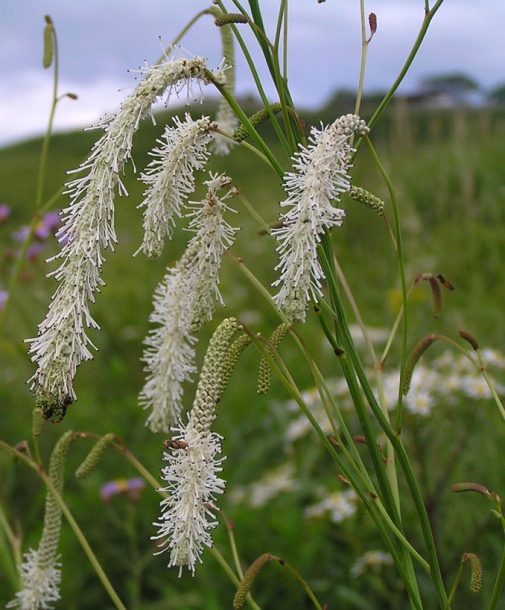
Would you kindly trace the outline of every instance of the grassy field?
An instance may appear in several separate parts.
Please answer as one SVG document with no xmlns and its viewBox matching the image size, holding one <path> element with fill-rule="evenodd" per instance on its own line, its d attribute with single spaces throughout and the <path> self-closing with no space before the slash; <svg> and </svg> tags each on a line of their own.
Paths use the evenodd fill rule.
<svg viewBox="0 0 505 610">
<path fill-rule="evenodd" d="M 371 137 L 395 186 L 401 216 L 408 282 L 420 273 L 443 273 L 456 289 L 444 292 L 442 315 L 434 320 L 428 283 L 421 283 L 412 294 L 409 349 L 430 332 L 456 337 L 462 327 L 476 336 L 482 346 L 504 351 L 505 254 L 505 113 L 495 110 L 408 111 L 393 107 Z M 368 551 L 381 549 L 381 541 L 365 512 L 353 506 L 348 517 L 336 522 L 325 513 L 310 519 L 307 512 L 323 492 L 343 492 L 332 463 L 310 435 L 289 439 L 286 432 L 296 419 L 284 390 L 275 382 L 268 396 L 256 397 L 257 354 L 251 349 L 242 359 L 220 406 L 216 427 L 224 437 L 226 492 L 221 506 L 234 527 L 241 559 L 248 564 L 265 551 L 274 553 L 295 567 L 330 608 L 405 608 L 405 593 L 393 566 L 372 563 L 361 574 L 355 562 Z M 159 471 L 163 439 L 145 430 L 145 414 L 137 405 L 137 395 L 143 384 L 142 341 L 147 332 L 152 293 L 168 265 L 181 255 L 188 234 L 179 230 L 160 261 L 151 262 L 133 254 L 141 243 L 142 211 L 137 209 L 143 191 L 129 166 L 125 180 L 130 196 L 117 199 L 117 249 L 108 255 L 103 278 L 107 281 L 92 310 L 103 331 L 91 334 L 99 350 L 93 362 L 82 364 L 75 380 L 78 399 L 61 425 L 44 427 L 40 443 L 45 460 L 64 429 L 85 430 L 96 434 L 117 433 L 155 476 Z M 502 545 L 499 527 L 483 497 L 450 495 L 450 484 L 465 480 L 481 483 L 504 497 L 503 422 L 490 399 L 474 397 L 456 385 L 451 398 L 441 394 L 427 416 L 412 414 L 406 418 L 404 433 L 437 535 L 444 576 L 451 585 L 463 552 L 478 553 L 484 567 L 483 590 L 478 598 L 464 582 L 454 607 L 481 608 L 489 596 Z M 209 552 L 193 578 L 165 569 L 165 556 L 153 557 L 152 522 L 157 519 L 159 497 L 147 488 L 137 503 L 120 496 L 103 505 L 98 492 L 105 481 L 137 475 L 119 454 L 109 449 L 98 468 L 82 482 L 71 475 L 92 445 L 84 440 L 73 444 L 68 460 L 65 498 L 128 609 L 218 609 L 231 607 L 234 588 Z M 23 340 L 35 335 L 55 286 L 43 259 L 57 251 L 57 244 L 48 240 L 46 252 L 25 264 L 0 344 L 1 439 L 13 445 L 29 437 L 33 400 L 25 382 L 34 373 Z M 400 283 L 393 249 L 383 219 L 345 198 L 346 221 L 333 235 L 337 255 L 367 326 L 380 330 L 391 327 L 398 310 Z M 5 289 L 17 254 L 12 233 L 32 220 L 40 142 L 31 141 L 0 151 L 0 203 L 9 204 L 13 213 L 0 227 L 0 254 L 3 258 L 0 279 Z M 0 452 L 1 502 L 7 518 L 22 538 L 24 552 L 38 543 L 45 492 L 37 476 Z M 242 148 L 228 158 L 211 160 L 213 171 L 224 169 L 268 223 L 277 220 L 282 191 L 277 175 L 265 172 L 260 161 Z M 69 528 L 64 524 L 60 547 L 63 560 L 62 607 L 82 610 L 113 607 Z M 268 336 L 278 320 L 231 260 L 223 261 L 222 292 L 227 308 L 216 312 L 216 320 L 233 315 Z M 243 208 L 238 210 L 241 230 L 233 251 L 268 286 L 275 278 L 275 247 Z M 52 139 L 45 195 L 49 198 L 86 156 L 97 134 L 88 132 L 57 135 Z M 261 607 L 282 609 L 312 607 L 290 575 L 274 564 L 261 573 L 253 592 Z M 323 344 L 313 315 L 301 331 L 326 376 L 336 376 L 337 368 L 329 347 Z M 365 150 L 361 150 L 353 171 L 354 181 L 388 201 L 387 189 Z M 5 537 L 0 533 L 0 604 L 14 596 L 14 569 Z M 136 138 L 134 159 L 138 171 L 145 167 L 153 140 L 169 117 L 161 117 L 156 128 L 146 121 Z M 289 342 L 282 349 L 301 389 L 310 390 L 312 377 Z M 228 559 L 231 555 L 225 527 L 219 527 L 214 538 L 216 546 Z M 308 124 L 333 119 L 335 108 L 305 115 Z M 200 359 L 215 323 L 200 334 Z M 398 350 L 394 349 L 385 371 L 395 369 Z M 361 433 L 349 409 L 344 414 L 357 434 Z M 440 358 L 448 349 L 436 345 L 431 359 Z M 439 375 L 447 377 L 458 362 L 452 361 Z M 261 477 L 290 464 L 269 481 Z M 503 374 L 500 362 L 495 366 L 498 382 Z M 262 491 L 271 494 L 270 501 L 259 501 Z M 187 402 L 190 406 L 194 390 L 188 387 Z M 416 537 L 415 517 L 410 526 Z"/>
</svg>

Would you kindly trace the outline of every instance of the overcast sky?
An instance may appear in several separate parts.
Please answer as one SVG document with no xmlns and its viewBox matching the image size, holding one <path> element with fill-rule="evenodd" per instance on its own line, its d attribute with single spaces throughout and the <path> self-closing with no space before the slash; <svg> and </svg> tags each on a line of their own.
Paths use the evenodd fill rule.
<svg viewBox="0 0 505 610">
<path fill-rule="evenodd" d="M 42 69 L 42 33 L 45 13 L 51 15 L 57 30 L 60 54 L 60 94 L 69 91 L 78 94 L 78 101 L 64 100 L 59 105 L 55 122 L 56 130 L 88 126 L 106 112 L 114 109 L 131 88 L 133 77 L 127 70 L 155 60 L 161 55 L 160 38 L 167 45 L 194 14 L 210 5 L 210 0 L 0 0 L 0 146 L 42 133 L 47 122 L 52 89 L 52 71 Z M 360 43 L 359 0 L 328 0 L 320 4 L 315 0 L 289 0 L 290 13 L 289 83 L 295 103 L 301 106 L 317 106 L 324 103 L 337 88 L 355 89 L 358 75 Z M 505 82 L 505 47 L 503 35 L 505 20 L 505 0 L 445 0 L 434 21 L 403 89 L 413 91 L 422 77 L 462 72 L 473 78 L 487 90 Z M 424 0 L 366 0 L 366 11 L 378 14 L 378 30 L 369 48 L 365 89 L 369 91 L 387 89 L 395 78 L 415 38 L 424 15 Z M 221 58 L 219 34 L 213 26 L 211 17 L 205 17 L 181 43 L 190 53 L 207 57 L 211 68 L 217 66 Z M 244 61 L 238 58 L 237 88 L 241 93 L 254 92 Z M 265 20 L 271 34 L 278 4 L 277 0 L 263 0 Z"/>
</svg>

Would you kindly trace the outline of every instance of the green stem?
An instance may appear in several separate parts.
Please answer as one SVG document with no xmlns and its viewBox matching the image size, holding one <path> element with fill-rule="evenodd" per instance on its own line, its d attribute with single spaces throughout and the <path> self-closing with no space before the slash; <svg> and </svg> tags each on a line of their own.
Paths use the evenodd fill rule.
<svg viewBox="0 0 505 610">
<path fill-rule="evenodd" d="M 21 546 L 19 537 L 16 536 L 11 528 L 2 506 L 0 504 L 0 527 L 4 535 L 0 535 L 0 549 L 3 560 L 2 566 L 3 565 L 14 588 L 18 585 L 18 578 L 19 576 L 15 566 L 20 564 L 22 560 Z M 8 545 L 11 549 L 11 553 L 8 552 L 7 547 Z"/>
<path fill-rule="evenodd" d="M 446 603 L 446 607 L 449 608 L 452 603 L 460 581 L 464 565 L 464 561 L 461 561 L 460 564 L 454 583 Z"/>
<path fill-rule="evenodd" d="M 56 108 L 59 99 L 57 95 L 59 74 L 59 60 L 57 38 L 55 29 L 51 27 L 51 32 L 53 40 L 54 58 L 53 85 L 53 91 L 51 109 L 46 131 L 42 146 L 37 182 L 35 207 L 37 211 L 41 208 L 42 203 L 45 179 L 47 168 L 48 152 Z"/>
<path fill-rule="evenodd" d="M 505 408 L 492 380 L 487 371 L 483 361 L 479 350 L 477 350 L 478 361 L 476 361 L 468 351 L 462 346 L 451 338 L 441 335 L 433 334 L 434 339 L 442 341 L 455 348 L 459 351 L 470 361 L 483 377 L 499 410 L 501 415 L 505 420 Z"/>
<path fill-rule="evenodd" d="M 393 185 L 374 148 L 368 136 L 365 140 L 372 157 L 380 172 L 387 186 L 390 196 L 393 213 L 398 265 L 402 291 L 403 314 L 402 319 L 402 336 L 400 366 L 400 379 L 398 393 L 398 399 L 396 413 L 396 430 L 401 430 L 403 397 L 402 391 L 405 374 L 405 366 L 407 351 L 407 337 L 408 327 L 407 304 L 407 286 L 405 274 L 402 239 L 398 207 L 395 193 Z"/>
<path fill-rule="evenodd" d="M 269 236 L 271 230 L 269 225 L 265 221 L 262 217 L 251 204 L 247 198 L 243 194 L 241 191 L 238 191 L 236 196 L 239 198 L 243 205 L 246 209 L 256 221 L 265 233 Z"/>
<path fill-rule="evenodd" d="M 27 251 L 31 243 L 36 226 L 39 221 L 41 213 L 47 208 L 48 204 L 43 208 L 42 204 L 47 170 L 48 153 L 56 108 L 59 101 L 58 95 L 59 63 L 58 46 L 56 32 L 53 26 L 50 31 L 53 41 L 54 71 L 53 69 L 53 88 L 51 108 L 45 135 L 43 140 L 38 172 L 35 200 L 35 212 L 31 222 L 27 236 L 23 244 L 10 280 L 7 292 L 7 298 L 2 311 L 0 313 L 0 333 L 2 331 L 12 299 L 12 296 L 25 261 Z M 56 200 L 62 192 L 63 188 L 59 188 L 57 197 L 53 196 L 50 201 Z"/>
<path fill-rule="evenodd" d="M 235 99 L 226 88 L 225 86 L 216 82 L 212 73 L 208 70 L 206 70 L 206 76 L 208 80 L 214 84 L 214 85 L 225 99 L 247 131 L 252 140 L 256 143 L 268 160 L 271 166 L 279 175 L 282 179 L 284 171 L 271 151 L 269 146 L 265 143 L 251 123 L 249 119 L 238 104 Z"/>
<path fill-rule="evenodd" d="M 292 155 L 292 149 L 288 143 L 280 125 L 275 115 L 272 111 L 260 77 L 256 68 L 255 63 L 244 40 L 241 35 L 236 25 L 230 24 L 234 32 L 234 34 L 245 58 L 263 104 L 269 113 L 270 119 L 280 141 L 287 156 Z M 251 22 L 251 28 L 259 43 L 266 54 L 265 57 L 268 64 L 272 65 L 271 52 L 273 46 L 268 40 L 263 30 L 259 27 L 257 23 Z M 242 14 L 249 16 L 240 4 L 234 0 L 234 3 Z M 221 0 L 216 0 L 223 12 L 227 12 Z"/>
<path fill-rule="evenodd" d="M 215 7 L 211 7 L 201 11 L 194 16 L 180 32 L 176 38 L 171 42 L 168 48 L 158 59 L 155 65 L 159 65 L 165 61 L 167 57 L 167 53 L 175 47 L 202 16 L 209 15 L 216 17 L 219 16 Z"/>
<path fill-rule="evenodd" d="M 230 522 L 225 513 L 222 510 L 218 513 L 225 523 L 227 530 L 231 549 L 233 558 L 239 579 L 242 580 L 243 578 L 243 571 L 241 565 L 234 534 L 233 531 L 233 526 Z"/>
<path fill-rule="evenodd" d="M 361 33 L 361 56 L 359 77 L 357 93 L 355 105 L 355 114 L 359 115 L 363 91 L 368 45 L 368 41 L 366 40 L 365 17 L 365 11 L 364 0 L 360 0 L 360 11 Z"/>
<path fill-rule="evenodd" d="M 398 570 L 408 591 L 412 606 L 418 610 L 423 610 L 416 583 L 412 576 L 412 570 L 409 564 L 410 554 L 405 567 L 405 558 L 401 558 L 380 518 L 375 509 L 375 503 L 376 493 L 363 465 L 361 469 L 350 469 L 337 452 L 331 441 L 320 427 L 317 421 L 305 402 L 294 381 L 274 348 L 267 349 L 260 338 L 245 328 L 254 343 L 273 371 L 292 397 L 296 401 L 318 435 L 322 444 L 327 450 L 366 508 L 375 524 L 394 560 Z M 408 547 L 404 547 L 407 553 L 411 552 L 425 567 L 426 563 L 407 541 Z M 403 534 L 395 527 L 393 534 L 401 541 L 405 540 Z M 348 454 L 343 445 L 339 445 L 339 449 L 349 458 Z M 314 377 L 321 376 L 318 369 Z M 303 347 L 302 343 L 298 340 L 299 344 Z M 389 518 L 387 523 L 392 523 Z M 364 484 L 365 490 L 360 483 Z M 310 358 L 309 363 L 313 362 Z"/>
<path fill-rule="evenodd" d="M 299 573 L 289 564 L 277 557 L 271 557 L 276 560 L 292 574 L 297 581 L 302 587 L 313 603 L 317 610 L 322 610 L 322 608 L 314 594 L 310 588 L 307 583 Z"/>
<path fill-rule="evenodd" d="M 505 583 L 505 546 L 502 553 L 501 562 L 499 568 L 497 576 L 495 582 L 493 590 L 491 599 L 488 610 L 495 610 L 500 599 Z"/>
</svg>

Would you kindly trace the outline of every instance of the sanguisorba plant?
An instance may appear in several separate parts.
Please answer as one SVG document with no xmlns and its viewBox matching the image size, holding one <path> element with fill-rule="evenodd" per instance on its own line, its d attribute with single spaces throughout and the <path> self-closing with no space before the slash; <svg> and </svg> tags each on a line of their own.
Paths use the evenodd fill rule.
<svg viewBox="0 0 505 610">
<path fill-rule="evenodd" d="M 169 123 L 151 151 L 152 160 L 139 176 L 146 188 L 142 202 L 144 236 L 136 254 L 151 259 L 163 256 L 165 244 L 182 223 L 189 237 L 184 255 L 167 270 L 156 289 L 144 355 L 146 378 L 138 402 L 148 413 L 146 424 L 152 432 L 165 434 L 161 487 L 112 433 L 100 439 L 80 470 L 80 477 L 89 472 L 109 444 L 122 451 L 161 495 L 160 515 L 153 517 L 157 553 L 168 553 L 168 566 L 195 573 L 206 547 L 210 547 L 238 588 L 232 607 L 258 606 L 249 593 L 256 574 L 274 555 L 261 555 L 244 574 L 234 551 L 235 567 L 228 566 L 213 545 L 211 532 L 218 524 L 218 498 L 225 490 L 221 437 L 214 425 L 216 410 L 242 351 L 250 345 L 261 353 L 259 393 L 267 392 L 273 372 L 313 427 L 335 468 L 335 477 L 367 511 L 403 583 L 407 608 L 451 607 L 459 575 L 453 589 L 443 580 L 430 522 L 409 456 L 402 440 L 403 398 L 409 391 L 419 358 L 436 341 L 446 341 L 461 350 L 477 370 L 481 369 L 503 416 L 503 408 L 483 365 L 476 340 L 464 330 L 461 335 L 475 351 L 473 355 L 445 336 L 430 335 L 407 356 L 407 308 L 409 291 L 405 277 L 399 214 L 394 189 L 372 145 L 373 129 L 409 67 L 442 0 L 424 2 L 425 18 L 400 75 L 368 122 L 359 115 L 367 48 L 378 27 L 376 14 L 366 15 L 364 2 L 356 3 L 362 19 L 362 61 L 356 106 L 327 125 L 312 126 L 307 134 L 290 94 L 287 75 L 288 1 L 279 1 L 277 22 L 265 27 L 259 0 L 249 0 L 247 9 L 236 0 L 218 0 L 194 19 L 212 17 L 223 38 L 223 62 L 212 70 L 202 56 L 191 56 L 173 45 L 158 64 L 141 69 L 140 81 L 118 109 L 95 126 L 104 132 L 65 189 L 70 200 L 61 213 L 59 267 L 52 274 L 58 285 L 36 338 L 29 339 L 29 353 L 37 368 L 30 382 L 36 404 L 37 439 L 41 418 L 59 423 L 76 398 L 73 383 L 79 363 L 92 359 L 93 345 L 87 330 L 99 328 L 89 309 L 104 282 L 101 275 L 105 251 L 115 245 L 114 194 L 126 192 L 120 176 L 133 154 L 134 134 L 159 98 L 210 87 L 221 96 L 217 115 L 195 117 L 188 112 Z M 403 304 L 382 358 L 377 358 L 371 341 L 368 346 L 376 366 L 372 376 L 363 365 L 344 313 L 342 286 L 356 309 L 332 245 L 346 216 L 341 201 L 343 194 L 362 202 L 382 217 L 397 257 Z M 66 516 L 117 608 L 124 608 L 63 500 L 63 462 L 72 440 L 87 435 L 67 432 L 55 447 L 47 476 L 36 459 L 2 443 L 2 447 L 19 457 L 40 474 L 48 488 L 44 529 L 38 551 L 30 550 L 20 562 L 20 589 L 8 607 L 45 609 L 58 600 L 63 559 L 56 554 L 62 513 Z M 213 320 L 216 303 L 223 303 L 219 285 L 223 255 L 237 264 L 252 289 L 269 303 L 280 324 L 269 340 L 241 320 L 240 311 L 219 322 L 205 353 L 192 407 L 184 414 L 183 389 L 197 372 L 196 353 L 199 329 Z M 273 224 L 269 226 L 230 174 L 205 172 L 211 154 L 232 155 L 239 145 L 263 160 L 267 171 L 276 172 L 285 192 Z M 237 228 L 234 213 L 240 205 L 250 212 L 278 258 L 275 280 L 270 287 L 253 274 L 233 250 Z M 359 437 L 350 431 L 347 416 L 304 341 L 304 324 L 309 315 L 318 321 L 322 339 L 329 342 L 361 428 Z M 280 343 L 288 334 L 310 373 L 328 425 L 322 425 L 282 357 Z M 236 41 L 244 55 L 264 107 L 252 116 L 246 116 L 234 92 Z M 385 202 L 352 182 L 354 156 L 366 145 L 387 186 L 389 197 Z M 253 34 L 278 96 L 270 101 L 242 33 L 245 27 Z M 394 340 L 399 345 L 398 374 L 386 389 L 381 371 Z M 499 497 L 478 484 L 462 483 L 452 491 L 478 491 L 493 502 L 493 511 L 504 526 Z M 259 133 L 260 124 L 270 121 L 281 145 L 282 158 L 278 158 Z M 46 65 L 57 55 L 56 38 L 51 19 L 46 18 Z M 439 308 L 441 286 L 450 287 L 445 277 L 422 273 L 415 280 L 428 280 Z M 505 577 L 505 559 L 499 568 L 489 607 L 496 608 Z M 480 562 L 474 554 L 465 552 L 461 565 L 471 562 L 474 589 L 480 586 Z M 301 575 L 295 576 L 316 608 L 323 607 Z M 418 529 L 414 535 L 406 525 L 404 512 L 415 512 Z M 201 200 L 190 199 L 199 183 L 207 191 Z M 304 10 L 323 10 L 315 4 Z M 323 8 L 338 12 L 338 5 Z"/>
</svg>

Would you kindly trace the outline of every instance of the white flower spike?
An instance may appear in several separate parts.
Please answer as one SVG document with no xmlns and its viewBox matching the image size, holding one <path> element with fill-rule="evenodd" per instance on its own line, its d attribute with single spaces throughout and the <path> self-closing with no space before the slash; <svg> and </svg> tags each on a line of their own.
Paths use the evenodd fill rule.
<svg viewBox="0 0 505 610">
<path fill-rule="evenodd" d="M 183 383 L 189 379 L 195 370 L 194 363 L 195 352 L 193 346 L 196 341 L 194 334 L 206 322 L 211 320 L 216 301 L 223 304 L 219 289 L 219 273 L 223 252 L 233 244 L 236 229 L 231 227 L 224 219 L 223 213 L 232 209 L 224 202 L 234 194 L 233 188 L 218 198 L 217 191 L 230 187 L 231 179 L 224 175 L 211 175 L 210 180 L 204 182 L 208 190 L 206 198 L 201 202 L 189 202 L 186 216 L 191 219 L 188 230 L 194 233 L 183 256 L 173 269 L 168 271 L 155 293 L 150 322 L 158 325 L 145 340 L 147 347 L 143 357 L 148 375 L 146 383 L 140 394 L 140 403 L 147 409 L 152 409 L 146 424 L 153 432 L 167 432 L 178 419 L 182 409 Z"/>
<path fill-rule="evenodd" d="M 332 227 L 341 225 L 346 212 L 333 206 L 333 201 L 340 201 L 340 194 L 350 189 L 350 155 L 352 151 L 349 140 L 353 134 L 363 135 L 368 132 L 365 122 L 355 115 L 345 115 L 328 127 L 321 129 L 312 128 L 308 148 L 301 147 L 293 159 L 294 172 L 287 172 L 284 178 L 284 187 L 288 197 L 280 206 L 290 208 L 286 213 L 281 215 L 282 227 L 271 232 L 280 243 L 277 249 L 281 259 L 276 268 L 281 270 L 281 276 L 273 285 L 281 285 L 280 291 L 274 298 L 277 307 L 285 313 L 289 321 L 305 321 L 307 302 L 320 296 L 324 274 L 317 257 L 317 247 L 324 232 Z"/>
<path fill-rule="evenodd" d="M 144 239 L 140 249 L 149 257 L 156 258 L 162 253 L 165 236 L 171 237 L 175 222 L 174 217 L 182 217 L 188 194 L 194 191 L 195 185 L 194 172 L 203 168 L 210 155 L 208 145 L 212 139 L 209 133 L 212 123 L 207 116 L 195 121 L 187 113 L 184 122 L 177 117 L 173 119 L 175 127 L 166 127 L 162 140 L 157 141 L 161 145 L 150 153 L 154 158 L 140 178 L 149 186 L 145 193 L 145 198 L 139 207 L 145 207 L 144 216 Z"/>
<path fill-rule="evenodd" d="M 57 560 L 45 565 L 41 559 L 38 551 L 32 549 L 23 555 L 23 562 L 20 567 L 20 574 L 22 582 L 22 587 L 20 591 L 16 593 L 16 597 L 6 605 L 6 608 L 11 608 L 21 610 L 47 610 L 53 607 L 51 604 L 60 600 L 61 565 Z"/>
<path fill-rule="evenodd" d="M 179 576 L 185 564 L 194 575 L 196 563 L 200 562 L 204 547 L 212 546 L 210 531 L 218 524 L 214 516 L 216 495 L 224 493 L 225 482 L 218 477 L 224 458 L 215 458 L 221 451 L 221 437 L 209 429 L 216 415 L 215 409 L 222 392 L 222 367 L 232 338 L 238 327 L 235 319 L 227 319 L 222 322 L 213 335 L 206 354 L 193 406 L 186 426 L 180 422 L 178 427 L 172 430 L 177 434 L 166 442 L 163 458 L 168 464 L 163 468 L 161 478 L 168 484 L 162 491 L 169 495 L 160 502 L 162 512 L 158 522 L 154 523 L 158 530 L 155 540 L 161 539 L 159 554 L 167 550 L 170 554 L 168 567 L 179 566 Z"/>
</svg>

